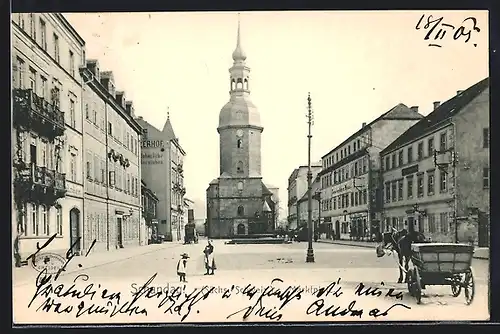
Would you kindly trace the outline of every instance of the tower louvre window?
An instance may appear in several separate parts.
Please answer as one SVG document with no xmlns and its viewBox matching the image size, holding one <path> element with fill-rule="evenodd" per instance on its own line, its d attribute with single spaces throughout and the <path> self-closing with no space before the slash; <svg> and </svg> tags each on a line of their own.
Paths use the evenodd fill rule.
<svg viewBox="0 0 500 334">
<path fill-rule="evenodd" d="M 241 148 L 242 146 L 242 141 L 243 140 L 239 139 L 237 141 L 237 148 Z"/>
<path fill-rule="evenodd" d="M 237 212 L 238 216 L 243 216 L 244 214 L 244 210 L 243 206 L 238 206 Z"/>
<path fill-rule="evenodd" d="M 243 162 L 239 161 L 237 165 L 237 172 L 239 173 L 243 173 Z"/>
<path fill-rule="evenodd" d="M 236 88 L 238 89 L 242 89 L 243 87 L 243 82 L 241 78 L 239 78 L 237 79 Z"/>
</svg>

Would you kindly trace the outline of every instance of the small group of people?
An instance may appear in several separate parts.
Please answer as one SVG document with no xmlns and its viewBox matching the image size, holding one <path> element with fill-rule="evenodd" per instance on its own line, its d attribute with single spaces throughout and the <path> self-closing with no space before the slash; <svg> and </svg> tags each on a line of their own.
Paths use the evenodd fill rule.
<svg viewBox="0 0 500 334">
<path fill-rule="evenodd" d="M 204 261 L 206 272 L 204 275 L 214 275 L 216 268 L 215 260 L 214 255 L 214 250 L 213 241 L 209 240 L 203 251 Z M 181 282 L 187 283 L 186 278 L 187 261 L 190 257 L 187 253 L 183 253 L 177 264 L 177 273 Z"/>
</svg>

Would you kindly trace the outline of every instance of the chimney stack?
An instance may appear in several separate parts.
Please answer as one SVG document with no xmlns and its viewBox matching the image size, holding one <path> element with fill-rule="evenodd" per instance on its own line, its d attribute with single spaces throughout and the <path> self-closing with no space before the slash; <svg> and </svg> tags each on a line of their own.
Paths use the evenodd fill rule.
<svg viewBox="0 0 500 334">
<path fill-rule="evenodd" d="M 364 128 L 366 126 L 366 122 L 363 122 L 362 124 L 362 128 Z"/>
<path fill-rule="evenodd" d="M 419 107 L 417 106 L 414 106 L 410 107 L 411 111 L 416 112 L 414 113 L 418 113 Z"/>
<path fill-rule="evenodd" d="M 440 105 L 440 101 L 436 101 L 434 102 L 433 103 L 433 108 L 434 110 L 438 108 Z"/>
<path fill-rule="evenodd" d="M 463 90 L 457 90 L 457 95 L 461 95 L 459 94 L 463 93 Z"/>
</svg>

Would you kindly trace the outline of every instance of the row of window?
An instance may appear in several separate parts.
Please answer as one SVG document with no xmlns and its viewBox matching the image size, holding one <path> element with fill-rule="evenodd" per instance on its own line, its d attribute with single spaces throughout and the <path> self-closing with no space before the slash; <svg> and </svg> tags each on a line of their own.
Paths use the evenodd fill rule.
<svg viewBox="0 0 500 334">
<path fill-rule="evenodd" d="M 414 160 L 414 156 L 413 145 L 409 145 L 406 150 L 406 163 L 404 160 L 404 153 L 402 149 L 397 153 L 385 157 L 385 170 L 393 169 L 406 164 L 412 163 Z M 427 139 L 427 155 L 425 155 L 424 148 L 424 141 L 419 142 L 417 145 L 417 162 L 425 158 L 433 155 L 435 150 L 434 141 L 434 137 L 432 137 Z M 447 135 L 446 131 L 439 134 L 440 142 L 439 151 L 444 152 L 448 148 L 447 141 Z"/>
<path fill-rule="evenodd" d="M 153 216 L 156 216 L 157 205 L 155 201 L 150 199 L 144 195 L 142 195 L 141 198 L 141 206 L 143 210 L 143 212 L 150 210 L 152 211 Z"/>
<path fill-rule="evenodd" d="M 118 162 L 108 161 L 109 174 L 107 179 L 106 176 L 106 158 L 101 158 L 96 154 L 92 155 L 92 152 L 87 151 L 86 160 L 86 176 L 87 180 L 105 186 L 109 185 L 110 188 L 115 188 L 116 190 L 121 191 L 134 197 L 139 197 L 139 179 L 133 173 L 127 173 L 124 167 Z"/>
<path fill-rule="evenodd" d="M 28 22 L 28 30 L 26 29 L 25 14 L 17 13 L 15 22 L 17 23 L 20 28 L 27 32 L 34 42 L 51 56 L 57 63 L 61 63 L 60 44 L 59 36 L 54 32 L 52 35 L 52 46 L 51 50 L 48 50 L 47 35 L 47 25 L 42 17 L 38 17 L 38 23 L 36 18 L 40 14 L 31 13 L 27 14 L 29 19 Z M 73 50 L 68 50 L 68 72 L 74 77 L 76 77 L 76 71 L 75 56 Z"/>
<path fill-rule="evenodd" d="M 53 84 L 52 90 L 49 87 L 49 82 L 47 77 L 42 74 L 38 74 L 36 70 L 31 66 L 27 66 L 26 62 L 19 56 L 16 59 L 16 64 L 14 68 L 14 87 L 25 89 L 31 89 L 34 93 L 48 101 L 50 101 L 60 108 L 61 104 L 61 91 L 57 84 Z M 71 127 L 76 128 L 76 95 L 69 91 L 69 107 L 68 107 L 66 120 Z M 28 71 L 29 82 L 27 84 L 25 74 Z M 59 80 L 55 79 L 53 80 L 57 82 Z"/>
<path fill-rule="evenodd" d="M 425 234 L 430 233 L 441 233 L 445 234 L 450 231 L 450 227 L 449 212 L 443 212 L 438 214 L 434 213 L 429 213 L 424 217 L 420 217 L 413 221 L 415 229 Z M 386 217 L 384 225 L 381 230 L 386 232 L 390 232 L 394 228 L 398 230 L 402 230 L 404 228 L 408 229 L 408 226 L 404 225 L 408 223 L 408 219 L 405 217 Z"/>
<path fill-rule="evenodd" d="M 424 173 L 416 174 L 416 196 L 419 198 L 424 196 L 424 183 L 427 182 L 427 196 L 432 196 L 435 192 L 435 170 L 427 171 L 427 178 Z M 404 178 L 399 180 L 396 180 L 385 182 L 385 202 L 393 202 L 403 200 L 405 196 L 403 192 L 404 184 Z M 415 196 L 414 181 L 415 176 L 413 174 L 406 176 L 406 199 L 411 199 Z M 439 191 L 442 193 L 447 191 L 448 173 L 443 170 L 439 170 Z"/>
<path fill-rule="evenodd" d="M 334 184 L 338 184 L 350 179 L 361 175 L 367 173 L 369 161 L 368 160 L 368 155 L 349 164 L 323 176 L 321 178 L 322 187 L 323 189 L 330 186 Z"/>
<path fill-rule="evenodd" d="M 328 211 L 347 208 L 351 207 L 355 207 L 361 205 L 366 205 L 368 201 L 367 189 L 362 189 L 364 190 L 359 190 L 346 193 L 333 197 L 329 199 L 321 200 L 321 211 Z"/>
<path fill-rule="evenodd" d="M 133 134 L 133 132 L 127 131 L 127 125 L 123 125 L 120 121 L 120 118 L 112 121 L 108 121 L 108 125 L 106 129 L 105 118 L 105 111 L 100 109 L 94 102 L 90 108 L 89 103 L 85 103 L 85 117 L 87 122 L 91 123 L 103 132 L 107 131 L 109 136 L 115 139 L 116 142 L 120 144 L 125 148 L 132 152 L 137 157 L 139 153 L 139 141 Z"/>
<path fill-rule="evenodd" d="M 98 242 L 106 242 L 108 235 L 107 226 L 107 216 L 105 211 L 101 211 L 99 212 L 87 212 L 85 222 L 86 236 L 88 237 L 88 241 L 96 240 Z M 123 217 L 121 223 L 120 227 L 117 223 L 117 228 L 121 228 L 121 235 L 124 241 L 133 240 L 139 238 L 139 221 L 137 217 Z"/>
<path fill-rule="evenodd" d="M 21 219 L 21 223 L 19 227 L 19 231 L 20 236 L 50 236 L 56 233 L 61 237 L 63 234 L 63 228 L 62 209 L 59 207 L 56 208 L 32 203 L 25 203 L 24 211 L 26 214 Z M 53 210 L 55 213 L 55 222 L 51 219 Z"/>
<path fill-rule="evenodd" d="M 327 168 L 345 158 L 351 154 L 351 144 L 348 144 L 348 145 L 342 148 L 335 153 L 335 155 L 332 154 L 332 155 L 323 160 L 323 168 Z M 366 144 L 364 138 L 360 138 L 355 140 L 352 142 L 352 149 L 353 147 L 352 153 L 356 152 L 360 149 L 362 144 Z"/>
</svg>

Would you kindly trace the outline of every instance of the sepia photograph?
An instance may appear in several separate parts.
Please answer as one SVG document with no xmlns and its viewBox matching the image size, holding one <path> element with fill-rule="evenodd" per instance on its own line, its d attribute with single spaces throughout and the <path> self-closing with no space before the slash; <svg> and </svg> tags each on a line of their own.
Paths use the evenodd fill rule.
<svg viewBox="0 0 500 334">
<path fill-rule="evenodd" d="M 490 320 L 490 103 L 488 10 L 437 10 L 386 11 L 271 11 L 11 13 L 12 121 L 11 125 L 12 201 L 12 304 L 14 325 L 237 323 L 439 321 Z"/>
</svg>

